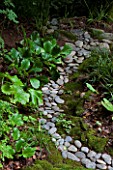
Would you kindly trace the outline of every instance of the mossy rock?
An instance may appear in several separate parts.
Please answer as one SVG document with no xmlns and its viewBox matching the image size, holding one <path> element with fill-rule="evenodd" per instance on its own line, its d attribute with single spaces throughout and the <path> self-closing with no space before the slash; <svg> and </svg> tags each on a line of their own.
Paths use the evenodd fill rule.
<svg viewBox="0 0 113 170">
<path fill-rule="evenodd" d="M 64 30 L 58 30 L 59 33 L 69 39 L 75 41 L 79 40 L 78 39 L 76 35 L 68 31 Z"/>
</svg>

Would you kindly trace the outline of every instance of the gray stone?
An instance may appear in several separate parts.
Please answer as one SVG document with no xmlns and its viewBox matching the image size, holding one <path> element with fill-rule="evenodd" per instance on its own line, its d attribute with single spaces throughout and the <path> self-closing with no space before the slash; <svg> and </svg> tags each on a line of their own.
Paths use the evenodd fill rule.
<svg viewBox="0 0 113 170">
<path fill-rule="evenodd" d="M 57 106 L 52 106 L 52 109 L 55 111 L 59 111 L 59 107 Z"/>
<path fill-rule="evenodd" d="M 84 42 L 79 40 L 75 42 L 75 45 L 80 48 L 82 48 L 83 44 L 83 43 Z"/>
<path fill-rule="evenodd" d="M 44 124 L 48 121 L 47 120 L 43 118 L 41 118 L 40 120 L 39 118 L 39 123 L 43 125 Z"/>
<path fill-rule="evenodd" d="M 70 145 L 68 149 L 68 151 L 73 152 L 77 152 L 77 148 L 73 145 Z"/>
<path fill-rule="evenodd" d="M 47 114 L 47 118 L 51 119 L 52 117 L 52 115 L 51 114 Z"/>
<path fill-rule="evenodd" d="M 51 90 L 50 93 L 53 94 L 57 94 L 59 92 L 56 90 Z"/>
<path fill-rule="evenodd" d="M 85 165 L 91 162 L 90 159 L 86 158 L 82 158 L 84 159 L 81 159 L 82 164 Z"/>
<path fill-rule="evenodd" d="M 108 44 L 109 43 L 99 43 L 99 47 L 101 48 L 105 48 L 109 50 L 110 50 L 110 48 Z"/>
<path fill-rule="evenodd" d="M 61 67 L 59 66 L 57 67 L 58 71 L 63 72 L 64 72 L 64 69 Z"/>
<path fill-rule="evenodd" d="M 60 95 L 63 94 L 64 90 L 60 89 L 62 90 L 59 90 L 58 94 Z"/>
<path fill-rule="evenodd" d="M 68 151 L 63 151 L 62 153 L 62 157 L 66 159 L 68 157 L 67 152 Z"/>
<path fill-rule="evenodd" d="M 87 153 L 89 152 L 89 148 L 87 147 L 82 147 L 81 150 L 82 152 Z"/>
<path fill-rule="evenodd" d="M 43 111 L 43 115 L 47 116 L 45 115 L 47 115 L 47 111 Z"/>
<path fill-rule="evenodd" d="M 108 170 L 113 170 L 113 167 L 109 166 L 108 165 Z"/>
<path fill-rule="evenodd" d="M 69 152 L 67 152 L 67 156 L 69 160 L 70 159 L 78 162 L 80 161 L 80 159 L 76 157 L 73 153 Z"/>
<path fill-rule="evenodd" d="M 59 145 L 58 148 L 58 150 L 62 151 L 66 151 L 66 147 L 63 145 Z"/>
<path fill-rule="evenodd" d="M 52 133 L 52 137 L 56 139 L 60 139 L 61 137 L 58 133 L 54 133 L 53 135 Z"/>
<path fill-rule="evenodd" d="M 59 104 L 63 104 L 64 102 L 65 101 L 58 96 L 55 97 L 55 102 Z"/>
<path fill-rule="evenodd" d="M 113 158 L 111 162 L 112 168 L 113 166 Z"/>
<path fill-rule="evenodd" d="M 79 140 L 75 140 L 74 143 L 76 146 L 76 147 L 81 148 L 82 145 L 80 141 Z"/>
<path fill-rule="evenodd" d="M 97 153 L 95 156 L 96 159 L 99 159 L 100 158 L 102 154 L 101 153 Z"/>
<path fill-rule="evenodd" d="M 59 144 L 62 145 L 64 144 L 64 139 L 62 138 L 60 139 L 58 139 Z"/>
<path fill-rule="evenodd" d="M 45 102 L 45 106 L 51 107 L 51 103 L 47 102 Z"/>
<path fill-rule="evenodd" d="M 62 86 L 64 83 L 65 82 L 61 79 L 57 79 L 59 80 L 55 81 L 59 84 L 58 85 Z"/>
<path fill-rule="evenodd" d="M 85 153 L 79 151 L 75 153 L 76 156 L 81 159 L 86 158 L 86 157 Z"/>
<path fill-rule="evenodd" d="M 41 127 L 47 130 L 51 129 L 50 128 L 49 126 L 45 124 L 46 125 L 44 125 Z"/>
<path fill-rule="evenodd" d="M 102 169 L 107 169 L 107 166 L 103 164 L 96 164 L 97 168 Z"/>
<path fill-rule="evenodd" d="M 58 25 L 58 20 L 55 18 L 54 17 L 51 21 L 51 24 L 54 26 Z"/>
<path fill-rule="evenodd" d="M 45 110 L 47 113 L 52 114 L 56 111 L 53 110 Z"/>
<path fill-rule="evenodd" d="M 52 86 L 55 90 L 59 88 L 59 85 L 54 83 L 53 82 Z"/>
<path fill-rule="evenodd" d="M 50 127 L 55 127 L 55 124 L 51 122 L 47 122 L 46 126 L 47 125 Z"/>
<path fill-rule="evenodd" d="M 106 162 L 102 161 L 104 160 L 98 159 L 97 158 L 97 162 L 100 164 L 102 164 L 106 165 Z"/>
<path fill-rule="evenodd" d="M 95 155 L 96 157 L 96 152 L 92 151 L 88 151 L 90 152 L 87 154 L 87 158 L 88 157 L 93 161 L 95 162 L 96 160 Z"/>
<path fill-rule="evenodd" d="M 68 146 L 69 148 L 70 144 L 69 142 L 65 142 L 64 144 L 67 148 Z"/>
<path fill-rule="evenodd" d="M 48 132 L 50 135 L 54 134 L 57 130 L 57 128 L 56 127 L 52 127 Z"/>
<path fill-rule="evenodd" d="M 56 119 L 58 118 L 54 117 L 53 117 L 51 121 L 54 122 L 56 122 Z"/>
<path fill-rule="evenodd" d="M 95 169 L 96 167 L 96 163 L 94 162 L 90 162 L 86 164 L 86 168 L 88 168 Z"/>
<path fill-rule="evenodd" d="M 104 161 L 108 164 L 111 164 L 111 160 L 112 160 L 110 155 L 109 155 L 105 153 L 101 155 L 103 156 L 102 157 Z"/>
<path fill-rule="evenodd" d="M 65 141 L 67 142 L 71 142 L 72 141 L 72 137 L 70 136 L 66 136 Z"/>
</svg>

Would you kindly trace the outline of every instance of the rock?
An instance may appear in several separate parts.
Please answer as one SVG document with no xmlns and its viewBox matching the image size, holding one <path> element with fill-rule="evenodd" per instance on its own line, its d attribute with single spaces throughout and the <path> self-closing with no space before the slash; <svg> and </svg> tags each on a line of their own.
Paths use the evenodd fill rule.
<svg viewBox="0 0 113 170">
<path fill-rule="evenodd" d="M 45 110 L 48 114 L 52 114 L 56 111 L 53 110 Z"/>
<path fill-rule="evenodd" d="M 82 145 L 80 141 L 79 140 L 75 140 L 74 143 L 76 146 L 76 147 L 81 148 Z"/>
<path fill-rule="evenodd" d="M 95 169 L 96 167 L 96 163 L 94 162 L 89 162 L 86 164 L 86 168 L 88 168 Z"/>
<path fill-rule="evenodd" d="M 47 102 L 45 102 L 45 106 L 50 107 L 51 107 L 51 103 Z"/>
<path fill-rule="evenodd" d="M 68 151 L 63 151 L 62 153 L 62 157 L 66 159 L 68 157 L 67 152 Z"/>
<path fill-rule="evenodd" d="M 52 115 L 51 114 L 47 114 L 47 118 L 51 119 L 52 117 Z"/>
<path fill-rule="evenodd" d="M 47 125 L 50 127 L 55 127 L 55 124 L 51 122 L 47 122 L 46 126 Z"/>
<path fill-rule="evenodd" d="M 47 29 L 46 33 L 47 32 L 49 34 L 50 34 L 54 33 L 54 29 Z"/>
<path fill-rule="evenodd" d="M 82 147 L 81 150 L 82 152 L 87 153 L 89 152 L 89 148 L 87 147 Z"/>
<path fill-rule="evenodd" d="M 64 139 L 62 138 L 60 139 L 58 139 L 59 144 L 62 145 L 64 144 Z"/>
<path fill-rule="evenodd" d="M 102 164 L 106 165 L 106 162 L 102 161 L 104 160 L 98 159 L 97 158 L 97 162 L 100 164 Z"/>
<path fill-rule="evenodd" d="M 96 157 L 96 152 L 92 151 L 88 151 L 90 152 L 87 154 L 87 158 L 88 157 L 93 161 L 95 162 L 96 160 L 95 155 Z"/>
<path fill-rule="evenodd" d="M 60 139 L 61 137 L 58 133 L 54 133 L 53 135 L 52 133 L 52 137 L 56 139 Z"/>
<path fill-rule="evenodd" d="M 39 123 L 43 125 L 47 122 L 47 120 L 43 118 L 41 118 L 40 120 L 39 118 Z"/>
<path fill-rule="evenodd" d="M 109 43 L 99 43 L 99 47 L 101 48 L 105 48 L 109 50 L 110 50 L 110 48 L 108 44 Z"/>
<path fill-rule="evenodd" d="M 58 150 L 63 151 L 61 152 L 66 151 L 66 147 L 63 145 L 56 144 L 59 145 L 58 148 Z M 59 143 L 59 142 L 58 141 L 58 143 Z"/>
<path fill-rule="evenodd" d="M 56 91 L 59 87 L 59 85 L 54 83 L 52 83 L 52 86 Z"/>
<path fill-rule="evenodd" d="M 56 81 L 58 85 L 62 86 L 64 83 L 63 79 L 59 79 Z"/>
<path fill-rule="evenodd" d="M 62 90 L 59 90 L 58 94 L 60 95 L 63 94 L 64 90 L 60 89 Z"/>
<path fill-rule="evenodd" d="M 46 124 L 41 127 L 47 130 L 49 130 L 51 128 Z"/>
<path fill-rule="evenodd" d="M 109 155 L 105 153 L 101 155 L 103 156 L 102 157 L 104 161 L 108 164 L 111 164 L 111 160 L 112 160 L 110 155 Z"/>
<path fill-rule="evenodd" d="M 68 146 L 69 148 L 70 144 L 69 142 L 65 142 L 64 144 L 67 148 Z"/>
<path fill-rule="evenodd" d="M 97 168 L 102 169 L 107 169 L 107 166 L 104 164 L 96 164 Z"/>
<path fill-rule="evenodd" d="M 51 24 L 54 26 L 58 25 L 58 20 L 55 18 L 54 17 L 51 21 Z"/>
<path fill-rule="evenodd" d="M 85 57 L 77 57 L 79 58 L 75 61 L 80 64 L 83 62 L 84 58 Z"/>
<path fill-rule="evenodd" d="M 113 167 L 109 166 L 108 165 L 108 170 L 113 170 Z"/>
<path fill-rule="evenodd" d="M 79 40 L 75 42 L 75 45 L 80 48 L 82 48 L 83 44 L 83 43 L 84 42 Z"/>
<path fill-rule="evenodd" d="M 43 111 L 43 115 L 47 116 L 45 115 L 47 115 L 47 111 Z"/>
<path fill-rule="evenodd" d="M 58 71 L 63 72 L 64 72 L 64 69 L 61 67 L 59 66 L 57 67 Z"/>
<path fill-rule="evenodd" d="M 76 156 L 81 159 L 86 158 L 86 155 L 82 152 L 79 151 L 75 153 Z"/>
<path fill-rule="evenodd" d="M 72 137 L 70 136 L 66 136 L 65 141 L 66 142 L 71 142 L 72 141 Z"/>
<path fill-rule="evenodd" d="M 59 104 L 63 104 L 64 102 L 65 101 L 58 96 L 56 96 L 54 100 L 55 100 L 55 102 Z"/>
<path fill-rule="evenodd" d="M 75 155 L 70 152 L 67 152 L 67 158 L 78 162 L 81 160 L 75 156 Z"/>
<path fill-rule="evenodd" d="M 48 132 L 50 135 L 54 134 L 57 130 L 57 128 L 56 127 L 52 127 Z"/>
<path fill-rule="evenodd" d="M 74 51 L 76 47 L 75 46 L 73 43 L 66 42 L 65 44 L 70 46 Z"/>
<path fill-rule="evenodd" d="M 73 152 L 77 152 L 77 148 L 73 145 L 70 145 L 68 149 L 68 151 Z"/>
<path fill-rule="evenodd" d="M 90 159 L 86 158 L 82 158 L 84 159 L 81 159 L 82 164 L 85 165 L 91 162 Z"/>
</svg>

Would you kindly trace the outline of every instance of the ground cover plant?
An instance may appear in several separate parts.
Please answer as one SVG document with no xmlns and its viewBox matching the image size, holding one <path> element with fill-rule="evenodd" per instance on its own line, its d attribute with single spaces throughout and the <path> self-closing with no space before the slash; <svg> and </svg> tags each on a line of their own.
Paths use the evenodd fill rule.
<svg viewBox="0 0 113 170">
<path fill-rule="evenodd" d="M 0 132 L 0 166 L 2 167 L 6 159 L 16 159 L 21 157 L 26 158 L 33 156 L 39 143 L 37 135 L 41 132 L 40 125 L 38 121 L 39 114 L 37 110 L 38 106 L 43 103 L 41 87 L 50 80 L 48 79 L 51 78 L 56 79 L 60 76 L 57 70 L 57 64 L 62 64 L 62 59 L 71 52 L 71 48 L 65 44 L 61 50 L 55 39 L 50 37 L 44 38 L 40 38 L 39 34 L 36 32 L 33 33 L 30 38 L 26 38 L 25 31 L 24 33 L 24 39 L 21 41 L 20 45 L 17 49 L 13 48 L 9 51 L 3 48 L 1 49 L 0 54 L 0 61 L 1 59 L 0 68 L 0 87 L 1 85 L 0 92 L 0 105 L 1 109 L 0 114 L 0 125 L 1 123 Z"/>
</svg>

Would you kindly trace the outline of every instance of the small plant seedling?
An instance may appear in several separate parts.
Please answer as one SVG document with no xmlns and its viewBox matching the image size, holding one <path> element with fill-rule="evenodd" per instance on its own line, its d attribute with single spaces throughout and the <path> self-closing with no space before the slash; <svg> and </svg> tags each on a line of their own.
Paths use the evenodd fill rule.
<svg viewBox="0 0 113 170">
<path fill-rule="evenodd" d="M 91 84 L 87 83 L 86 84 L 87 88 L 91 91 L 97 94 L 99 94 L 97 90 L 95 90 Z"/>
</svg>

